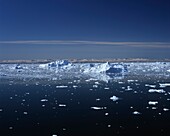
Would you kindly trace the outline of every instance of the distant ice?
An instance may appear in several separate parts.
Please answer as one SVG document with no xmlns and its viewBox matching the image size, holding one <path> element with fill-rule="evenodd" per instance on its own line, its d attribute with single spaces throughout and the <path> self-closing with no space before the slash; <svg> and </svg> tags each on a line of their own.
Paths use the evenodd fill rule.
<svg viewBox="0 0 170 136">
<path fill-rule="evenodd" d="M 165 87 L 170 86 L 170 83 L 160 83 L 160 85 L 159 83 L 160 87 Z"/>
<path fill-rule="evenodd" d="M 152 85 L 146 84 L 144 85 L 152 88 L 155 88 L 156 86 L 157 85 Z"/>
<path fill-rule="evenodd" d="M 120 99 L 116 96 L 113 96 L 109 98 L 113 101 L 116 101 Z"/>
<path fill-rule="evenodd" d="M 169 111 L 169 109 L 165 108 L 162 109 L 165 111 Z"/>
<path fill-rule="evenodd" d="M 157 93 L 164 93 L 166 92 L 162 89 L 149 89 L 148 92 L 152 93 L 156 92 Z"/>
<path fill-rule="evenodd" d="M 136 111 L 133 112 L 134 115 L 137 115 L 142 114 L 140 112 Z"/>
<path fill-rule="evenodd" d="M 59 107 L 66 107 L 66 105 L 64 104 L 59 104 Z"/>
<path fill-rule="evenodd" d="M 41 102 L 47 102 L 49 100 L 45 99 L 41 99 Z"/>
<path fill-rule="evenodd" d="M 91 107 L 91 109 L 98 110 L 108 109 L 106 108 L 108 107 Z"/>
<path fill-rule="evenodd" d="M 69 86 L 60 85 L 62 86 L 56 86 L 56 88 L 67 88 Z"/>
<path fill-rule="evenodd" d="M 149 101 L 148 104 L 151 105 L 155 105 L 159 103 L 156 101 Z"/>
</svg>

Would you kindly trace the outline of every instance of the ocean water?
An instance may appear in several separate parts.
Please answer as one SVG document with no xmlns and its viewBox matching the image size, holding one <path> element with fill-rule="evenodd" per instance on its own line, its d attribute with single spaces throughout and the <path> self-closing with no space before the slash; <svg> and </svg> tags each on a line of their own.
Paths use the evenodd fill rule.
<svg viewBox="0 0 170 136">
<path fill-rule="evenodd" d="M 165 73 L 157 72 L 151 74 L 147 73 L 135 73 L 129 70 L 129 73 L 124 75 L 112 75 L 112 80 L 106 81 L 94 78 L 81 76 L 72 77 L 62 79 L 54 78 L 35 78 L 14 76 L 10 77 L 5 77 L 1 76 L 0 81 L 0 136 L 107 136 L 130 135 L 154 135 L 165 136 L 170 134 L 170 74 L 166 72 Z"/>
</svg>

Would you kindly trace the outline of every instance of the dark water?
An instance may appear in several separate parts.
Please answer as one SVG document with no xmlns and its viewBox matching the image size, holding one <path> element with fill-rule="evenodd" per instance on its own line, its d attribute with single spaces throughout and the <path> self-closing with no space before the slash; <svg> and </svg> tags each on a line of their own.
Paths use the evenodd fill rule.
<svg viewBox="0 0 170 136">
<path fill-rule="evenodd" d="M 170 83 L 170 79 L 165 77 L 160 77 L 154 76 L 150 77 L 134 76 L 126 76 L 122 79 L 118 79 L 108 83 L 100 81 L 93 81 L 95 80 L 88 81 L 84 79 L 58 80 L 53 81 L 46 79 L 0 79 L 0 136 L 54 136 L 104 136 L 127 135 L 156 135 L 165 136 L 170 134 L 170 86 L 161 87 L 159 83 Z M 157 93 L 155 92 L 151 93 L 147 91 L 150 89 L 163 89 L 164 93 Z M 109 99 L 113 96 L 117 96 L 119 99 L 115 101 Z M 159 102 L 158 103 L 150 106 L 149 101 Z M 145 84 L 154 85 L 154 88 Z M 56 86 L 60 86 L 57 89 Z M 66 87 L 61 88 L 62 86 Z"/>
</svg>

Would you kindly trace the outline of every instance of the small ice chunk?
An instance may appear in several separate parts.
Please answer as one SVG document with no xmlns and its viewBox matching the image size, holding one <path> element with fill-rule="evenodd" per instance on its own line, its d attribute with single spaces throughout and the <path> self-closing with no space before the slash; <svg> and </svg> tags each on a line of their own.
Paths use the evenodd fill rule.
<svg viewBox="0 0 170 136">
<path fill-rule="evenodd" d="M 95 82 L 95 84 L 99 85 L 100 83 L 99 82 Z"/>
<path fill-rule="evenodd" d="M 162 109 L 165 111 L 169 111 L 169 109 L 165 108 Z"/>
<path fill-rule="evenodd" d="M 0 109 L 0 113 L 1 112 L 4 110 Z"/>
<path fill-rule="evenodd" d="M 108 116 L 109 114 L 110 113 L 105 113 L 105 116 Z"/>
<path fill-rule="evenodd" d="M 98 88 L 98 85 L 93 85 L 93 88 Z"/>
<path fill-rule="evenodd" d="M 67 88 L 69 86 L 60 85 L 62 86 L 56 86 L 56 88 Z"/>
<path fill-rule="evenodd" d="M 55 134 L 51 135 L 54 136 L 58 136 Z"/>
<path fill-rule="evenodd" d="M 169 70 L 166 71 L 169 72 L 170 72 L 170 68 Z"/>
<path fill-rule="evenodd" d="M 155 105 L 159 103 L 156 101 L 149 101 L 148 104 L 151 105 Z"/>
<path fill-rule="evenodd" d="M 156 110 L 158 108 L 156 107 L 152 107 L 153 110 Z"/>
<path fill-rule="evenodd" d="M 45 102 L 49 100 L 46 99 L 41 99 L 41 102 Z"/>
<path fill-rule="evenodd" d="M 14 128 L 11 126 L 8 128 L 11 130 Z"/>
<path fill-rule="evenodd" d="M 137 115 L 142 114 L 140 112 L 136 111 L 133 112 L 134 115 Z"/>
<path fill-rule="evenodd" d="M 78 86 L 77 85 L 73 85 L 73 88 L 77 88 Z"/>
<path fill-rule="evenodd" d="M 160 83 L 160 85 L 159 83 L 160 87 L 165 87 L 170 86 L 170 83 Z"/>
<path fill-rule="evenodd" d="M 66 107 L 66 105 L 64 104 L 59 104 L 59 107 Z"/>
<path fill-rule="evenodd" d="M 109 98 L 113 101 L 116 101 L 120 99 L 116 96 L 113 96 Z"/>
<path fill-rule="evenodd" d="M 110 126 L 112 125 L 108 125 L 108 128 L 112 127 Z"/>
<path fill-rule="evenodd" d="M 91 109 L 98 110 L 108 109 L 106 108 L 108 107 L 91 107 Z"/>
<path fill-rule="evenodd" d="M 157 85 L 152 85 L 146 84 L 144 85 L 152 88 L 155 88 L 156 86 Z"/>
<path fill-rule="evenodd" d="M 25 111 L 25 112 L 22 113 L 25 115 L 27 115 L 29 113 Z"/>
<path fill-rule="evenodd" d="M 129 82 L 134 82 L 134 80 L 126 80 Z"/>
<path fill-rule="evenodd" d="M 128 85 L 126 90 L 128 91 L 131 91 L 133 89 L 129 86 Z"/>
<path fill-rule="evenodd" d="M 164 93 L 166 92 L 162 89 L 149 89 L 148 92 L 152 93 L 156 92 L 157 93 Z"/>
<path fill-rule="evenodd" d="M 107 87 L 103 88 L 106 90 L 109 90 L 109 88 Z"/>
</svg>

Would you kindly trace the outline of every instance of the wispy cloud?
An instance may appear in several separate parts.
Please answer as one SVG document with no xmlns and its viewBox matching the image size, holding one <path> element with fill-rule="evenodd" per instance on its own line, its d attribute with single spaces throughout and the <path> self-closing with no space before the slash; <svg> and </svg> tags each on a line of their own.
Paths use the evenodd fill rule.
<svg viewBox="0 0 170 136">
<path fill-rule="evenodd" d="M 125 46 L 136 47 L 140 47 L 157 48 L 170 48 L 170 42 L 115 42 L 103 41 L 105 42 L 99 41 L 82 41 L 76 40 L 71 41 L 57 40 L 28 40 L 22 41 L 24 40 L 21 40 L 17 41 L 0 41 L 0 42 L 1 45 L 6 44 L 41 44 L 39 45 L 45 44 L 50 45 L 48 44 L 59 45 L 64 44 L 68 45 L 72 44 L 73 45 L 104 45 L 121 46 Z"/>
</svg>

